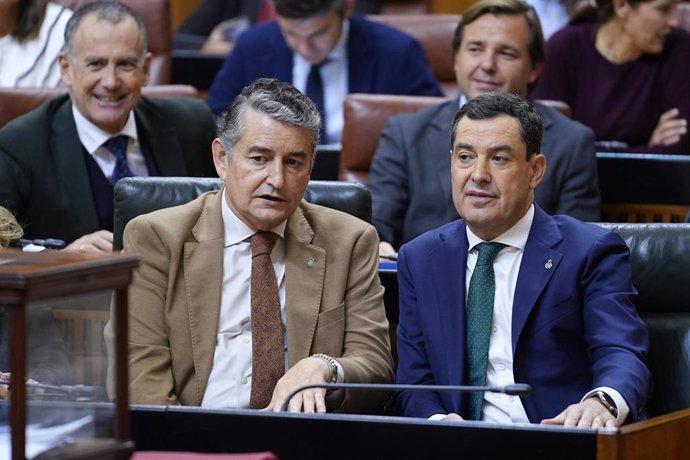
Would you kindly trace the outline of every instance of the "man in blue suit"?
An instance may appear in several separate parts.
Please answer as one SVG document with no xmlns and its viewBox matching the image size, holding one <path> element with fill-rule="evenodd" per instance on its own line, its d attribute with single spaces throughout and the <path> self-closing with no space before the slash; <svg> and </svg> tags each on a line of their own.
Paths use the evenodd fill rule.
<svg viewBox="0 0 690 460">
<path fill-rule="evenodd" d="M 269 77 L 292 83 L 296 88 L 310 97 L 324 113 L 325 130 L 321 143 L 339 143 L 343 126 L 342 103 L 347 93 L 373 93 L 442 96 L 437 80 L 430 71 L 420 45 L 411 37 L 390 27 L 369 21 L 360 16 L 351 14 L 354 6 L 353 0 L 316 0 L 308 2 L 293 0 L 274 0 L 277 21 L 254 27 L 242 34 L 217 75 L 209 92 L 208 104 L 216 114 L 221 114 L 243 88 L 258 78 Z M 323 100 L 320 106 L 310 84 L 317 77 L 322 83 Z"/>
<path fill-rule="evenodd" d="M 468 418 L 502 423 L 525 422 L 593 427 L 614 426 L 643 417 L 651 376 L 645 364 L 648 343 L 645 325 L 636 314 L 628 247 L 617 234 L 563 215 L 549 216 L 534 201 L 534 191 L 544 176 L 547 161 L 539 151 L 542 131 L 541 120 L 533 104 L 509 93 L 489 93 L 473 98 L 460 109 L 453 120 L 451 166 L 453 203 L 463 218 L 426 233 L 401 247 L 398 262 L 400 297 L 397 382 L 402 384 L 479 385 L 501 386 L 517 382 L 531 384 L 532 394 L 520 398 L 498 393 L 479 393 L 479 398 L 452 393 L 402 392 L 397 403 L 402 415 L 453 420 Z M 493 248 L 493 262 L 481 253 Z"/>
</svg>

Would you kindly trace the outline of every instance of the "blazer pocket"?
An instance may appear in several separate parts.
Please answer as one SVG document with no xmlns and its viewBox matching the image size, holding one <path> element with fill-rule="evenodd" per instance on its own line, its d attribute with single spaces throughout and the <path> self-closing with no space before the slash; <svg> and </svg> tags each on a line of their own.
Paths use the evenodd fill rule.
<svg viewBox="0 0 690 460">
<path fill-rule="evenodd" d="M 334 308 L 329 309 L 319 314 L 311 348 L 311 353 L 324 353 L 336 357 L 342 356 L 345 327 L 345 305 L 344 302 Z"/>
<path fill-rule="evenodd" d="M 343 321 L 345 317 L 345 302 L 343 302 L 335 307 L 324 311 L 319 314 L 317 318 L 317 323 L 316 328 L 317 330 L 324 327 L 336 322 Z"/>
</svg>

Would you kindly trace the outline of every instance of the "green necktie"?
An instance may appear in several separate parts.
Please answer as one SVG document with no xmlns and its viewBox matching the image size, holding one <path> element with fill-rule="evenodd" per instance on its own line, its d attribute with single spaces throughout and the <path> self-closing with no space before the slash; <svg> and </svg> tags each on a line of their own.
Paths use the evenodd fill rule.
<svg viewBox="0 0 690 460">
<path fill-rule="evenodd" d="M 466 360 L 467 384 L 475 386 L 485 386 L 488 360 L 488 354 L 493 313 L 495 292 L 495 280 L 493 262 L 496 256 L 506 245 L 499 243 L 481 243 L 476 246 L 478 253 L 478 259 L 471 278 L 468 293 L 466 309 Z M 469 394 L 466 418 L 472 420 L 481 420 L 483 396 L 483 392 L 474 392 Z"/>
</svg>

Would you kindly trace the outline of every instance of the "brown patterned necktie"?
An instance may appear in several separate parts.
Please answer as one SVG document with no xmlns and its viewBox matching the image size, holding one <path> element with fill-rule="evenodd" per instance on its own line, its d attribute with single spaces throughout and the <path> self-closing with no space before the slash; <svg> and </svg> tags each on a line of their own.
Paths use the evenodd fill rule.
<svg viewBox="0 0 690 460">
<path fill-rule="evenodd" d="M 252 383 L 250 401 L 250 408 L 259 409 L 266 407 L 270 403 L 273 391 L 277 382 L 284 373 L 285 367 L 283 329 L 281 311 L 277 282 L 270 254 L 279 236 L 272 232 L 261 231 L 254 234 L 251 238 L 252 267 L 251 282 L 252 357 Z"/>
</svg>

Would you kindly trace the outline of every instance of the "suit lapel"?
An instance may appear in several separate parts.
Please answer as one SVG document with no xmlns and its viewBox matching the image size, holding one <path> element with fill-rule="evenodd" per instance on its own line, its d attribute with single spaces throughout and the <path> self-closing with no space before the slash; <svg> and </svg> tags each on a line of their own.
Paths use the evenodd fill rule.
<svg viewBox="0 0 690 460">
<path fill-rule="evenodd" d="M 169 123 L 165 123 L 160 114 L 150 100 L 142 99 L 135 109 L 135 117 L 139 139 L 145 153 L 152 156 L 161 176 L 187 176 L 187 169 L 185 165 L 183 154 L 176 129 Z"/>
<path fill-rule="evenodd" d="M 561 261 L 563 254 L 552 248 L 562 240 L 562 236 L 556 222 L 535 204 L 535 216 L 525 248 L 519 272 L 514 296 L 512 318 L 512 348 L 514 353 L 521 333 L 527 320 L 539 297 L 553 275 Z"/>
<path fill-rule="evenodd" d="M 543 130 L 542 142 L 540 152 L 546 156 L 547 160 L 547 168 L 548 164 L 549 155 L 554 149 L 554 143 L 557 139 L 552 135 L 548 135 L 550 129 L 553 124 L 553 120 L 548 110 L 542 105 L 537 103 L 535 106 L 541 117 L 542 118 Z M 577 152 L 573 152 L 574 155 Z"/>
<path fill-rule="evenodd" d="M 454 100 L 443 104 L 443 106 L 436 117 L 432 121 L 432 125 L 426 137 L 428 144 L 427 154 L 433 156 L 437 171 L 438 179 L 442 189 L 445 200 L 452 204 L 452 195 L 450 149 L 450 138 L 449 133 L 453 119 L 458 107 L 458 101 Z M 454 209 L 451 205 L 449 215 L 456 215 Z M 444 135 L 439 135 L 431 130 L 436 130 L 441 131 Z M 443 144 L 433 141 L 441 139 L 445 140 Z"/>
<path fill-rule="evenodd" d="M 462 383 L 464 375 L 464 356 L 463 352 L 465 339 L 465 291 L 466 263 L 468 247 L 464 223 L 460 221 L 449 230 L 439 235 L 444 242 L 432 251 L 429 259 L 437 261 L 429 267 L 432 273 L 433 287 L 438 300 L 432 305 L 438 310 L 437 315 L 430 311 L 430 317 L 439 318 L 440 323 L 436 329 L 442 332 L 439 343 L 444 344 L 443 350 L 435 350 L 445 354 L 443 362 L 448 366 L 446 370 L 450 383 Z"/>
<path fill-rule="evenodd" d="M 318 318 L 325 279 L 326 263 L 326 250 L 312 244 L 314 233 L 303 212 L 303 203 L 288 220 L 286 231 L 285 275 L 286 279 L 286 324 L 289 366 L 291 367 L 302 358 L 309 356 Z"/>
<path fill-rule="evenodd" d="M 371 80 L 374 76 L 377 65 L 375 53 L 371 51 L 371 45 L 363 34 L 368 32 L 361 27 L 361 18 L 354 16 L 350 20 L 350 29 L 347 46 L 349 63 L 348 68 L 348 92 L 353 93 L 358 92 L 369 93 L 373 91 L 374 85 Z"/>
<path fill-rule="evenodd" d="M 205 199 L 203 210 L 192 232 L 195 240 L 184 244 L 184 270 L 185 290 L 198 390 L 199 404 L 205 392 L 213 361 L 220 310 L 223 272 L 223 246 L 224 238 L 222 216 L 220 206 L 225 189 Z M 212 285 L 218 288 L 209 288 Z"/>
<path fill-rule="evenodd" d="M 51 140 L 50 148 L 56 167 L 56 172 L 61 184 L 61 188 L 68 196 L 72 207 L 80 211 L 71 216 L 79 221 L 71 224 L 76 228 L 87 228 L 91 229 L 100 227 L 96 213 L 93 196 L 89 179 L 89 173 L 84 156 L 85 150 L 79 139 L 73 114 L 71 102 L 67 99 L 58 109 L 54 118 L 53 125 L 54 136 Z"/>
</svg>

